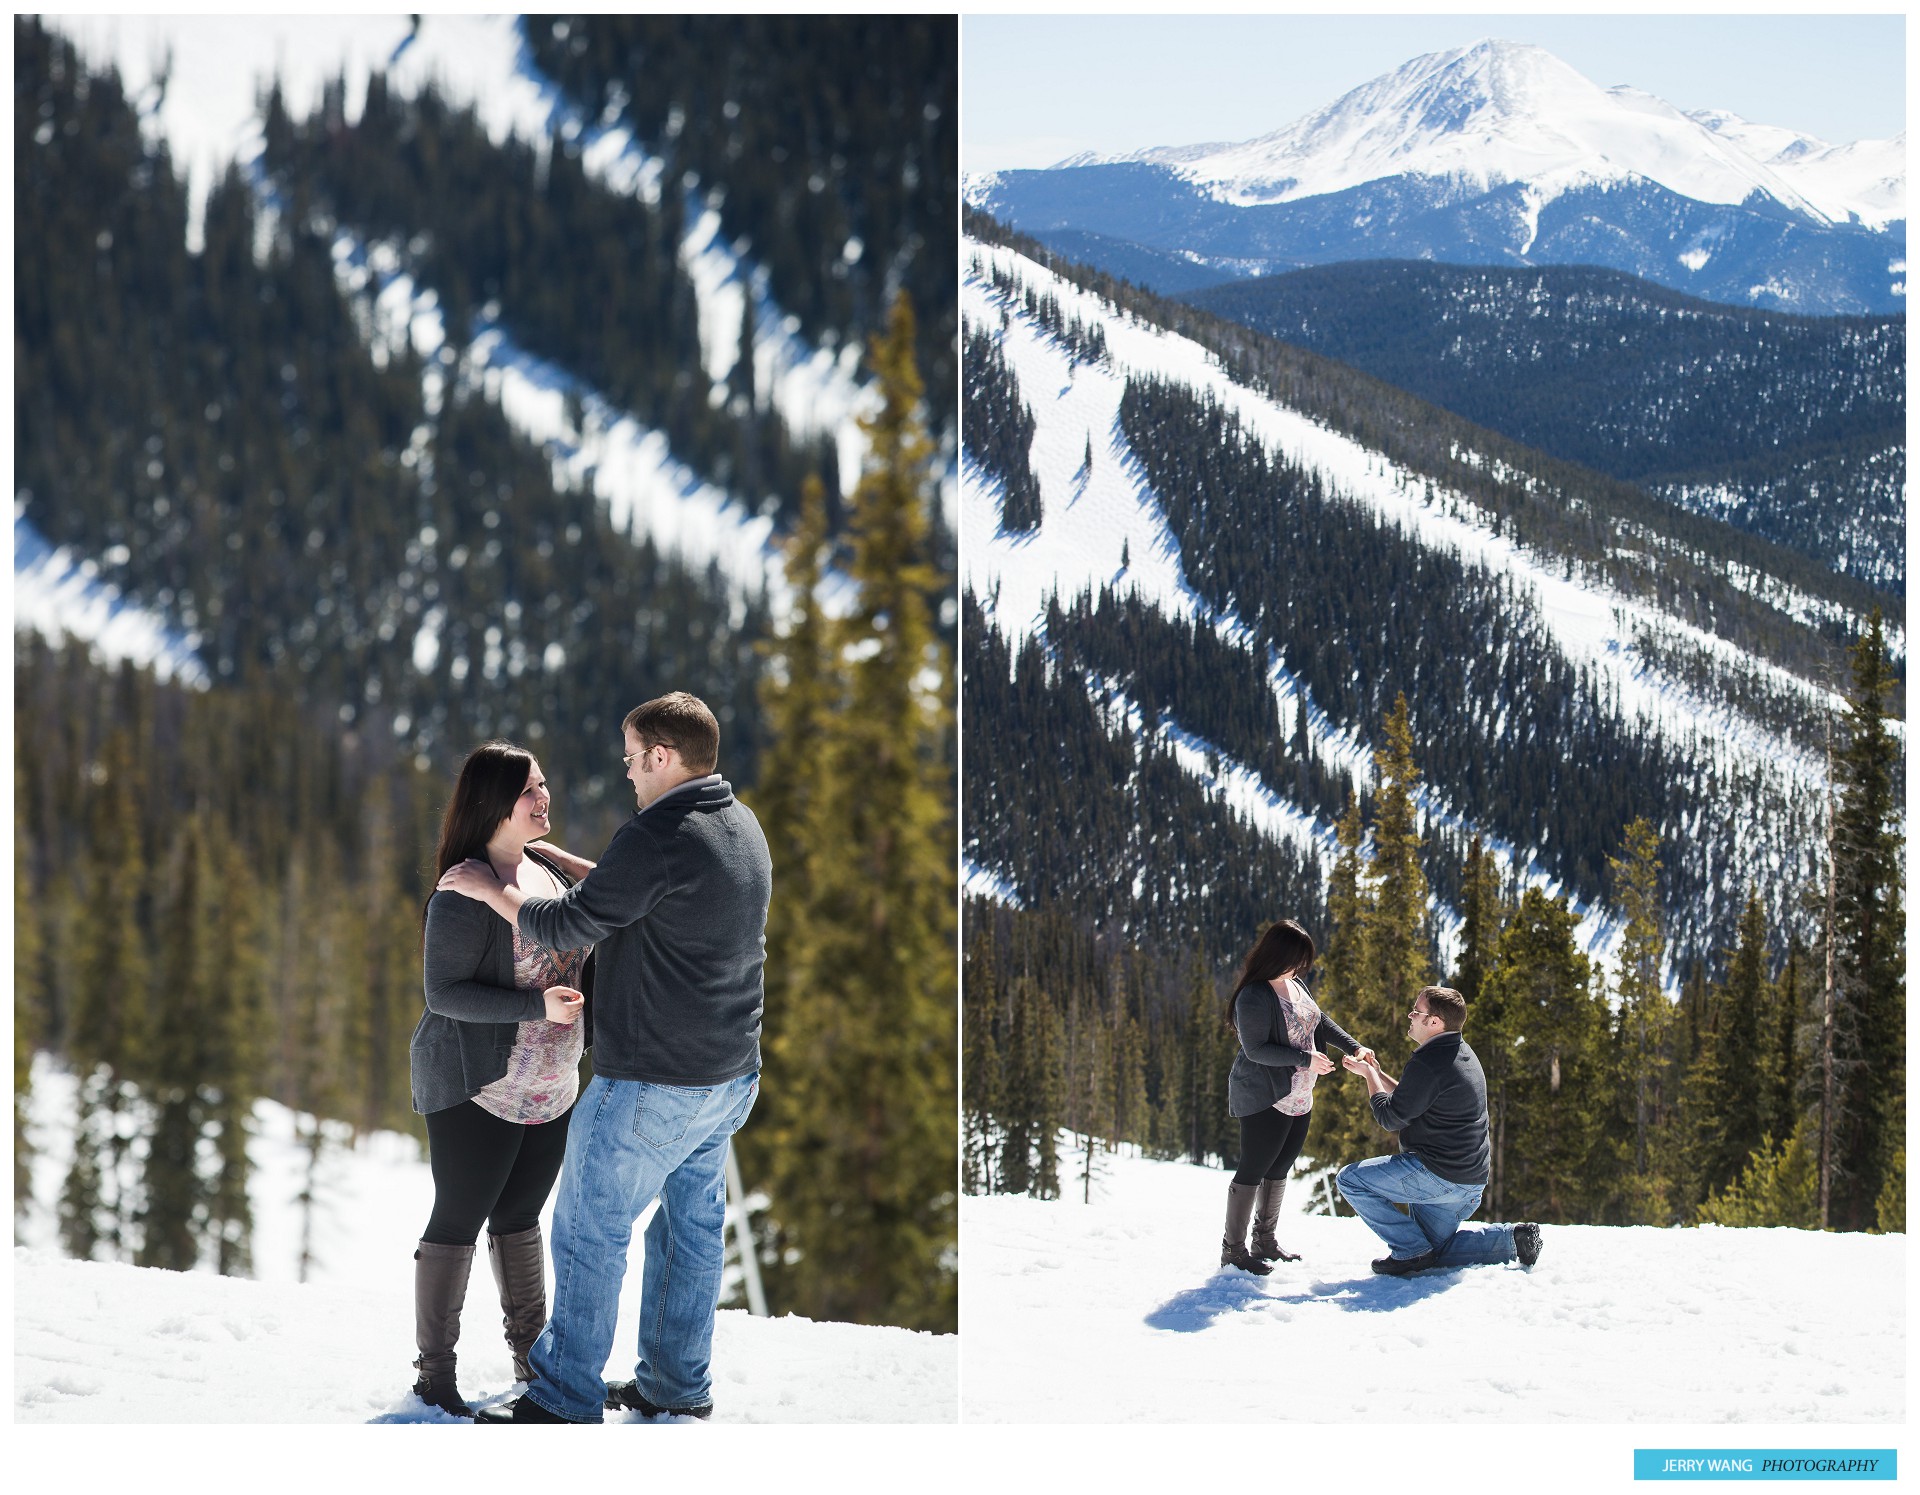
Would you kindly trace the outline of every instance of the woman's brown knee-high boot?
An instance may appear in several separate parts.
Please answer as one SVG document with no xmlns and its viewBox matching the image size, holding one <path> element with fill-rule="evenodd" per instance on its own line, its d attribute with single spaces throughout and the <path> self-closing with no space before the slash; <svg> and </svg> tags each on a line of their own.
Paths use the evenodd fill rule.
<svg viewBox="0 0 1920 1495">
<path fill-rule="evenodd" d="M 488 1234 L 489 1256 L 500 1299 L 506 1338 L 512 1354 L 515 1379 L 527 1383 L 535 1377 L 526 1357 L 546 1322 L 545 1264 L 541 1231 L 537 1224 L 525 1231 L 511 1234 Z"/>
<path fill-rule="evenodd" d="M 1221 1254 L 1221 1266 L 1232 1266 L 1257 1275 L 1268 1275 L 1271 1271 L 1270 1265 L 1249 1252 L 1247 1246 L 1247 1231 L 1256 1191 L 1256 1186 L 1231 1183 L 1229 1189 L 1229 1200 Z"/>
<path fill-rule="evenodd" d="M 1254 1201 L 1252 1235 L 1250 1246 L 1251 1254 L 1265 1261 L 1298 1261 L 1298 1254 L 1287 1252 L 1278 1244 L 1275 1233 L 1286 1186 L 1286 1179 L 1265 1179 L 1257 1187 Z"/>
<path fill-rule="evenodd" d="M 449 1245 L 420 1241 L 415 1252 L 416 1341 L 420 1356 L 414 1363 L 420 1374 L 412 1390 L 420 1399 L 454 1416 L 472 1418 L 474 1412 L 461 1396 L 456 1385 L 456 1354 L 461 1318 L 475 1246 Z"/>
</svg>

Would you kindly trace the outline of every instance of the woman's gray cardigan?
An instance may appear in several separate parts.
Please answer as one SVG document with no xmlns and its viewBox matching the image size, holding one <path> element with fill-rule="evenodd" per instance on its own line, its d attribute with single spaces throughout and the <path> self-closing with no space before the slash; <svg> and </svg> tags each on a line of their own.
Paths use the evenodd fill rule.
<svg viewBox="0 0 1920 1495">
<path fill-rule="evenodd" d="M 1278 997 L 1268 982 L 1258 982 L 1242 988 L 1234 997 L 1233 1016 L 1240 1044 L 1229 1074 L 1229 1112 L 1236 1117 L 1253 1116 L 1288 1095 L 1297 1069 L 1310 1063 L 1311 1053 L 1291 1044 Z M 1314 1033 L 1314 1047 L 1325 1053 L 1330 1044 L 1353 1054 L 1360 1044 L 1323 1013 Z"/>
<path fill-rule="evenodd" d="M 435 892 L 427 908 L 424 957 L 424 1010 L 410 1042 L 410 1071 L 413 1109 L 422 1115 L 459 1105 L 505 1074 L 520 1022 L 545 1018 L 544 996 L 540 990 L 514 987 L 513 929 L 485 903 L 451 891 Z M 581 1018 L 584 1042 L 591 1047 L 592 961 L 590 956 L 579 984 L 588 997 Z M 569 887 L 572 880 L 539 853 L 528 853 Z"/>
</svg>

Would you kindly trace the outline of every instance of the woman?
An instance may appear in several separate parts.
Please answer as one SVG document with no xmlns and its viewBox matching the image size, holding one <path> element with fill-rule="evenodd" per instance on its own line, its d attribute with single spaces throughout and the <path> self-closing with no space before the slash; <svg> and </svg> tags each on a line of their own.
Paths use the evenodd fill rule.
<svg viewBox="0 0 1920 1495">
<path fill-rule="evenodd" d="M 472 1417 L 455 1384 L 455 1350 L 472 1259 L 483 1222 L 518 1380 L 532 1378 L 526 1356 L 546 1321 L 545 1266 L 538 1218 L 561 1167 L 580 1056 L 591 1041 L 589 950 L 551 952 L 531 943 L 481 903 L 450 892 L 435 892 L 424 913 L 425 1010 L 410 1042 L 413 1107 L 425 1116 L 436 1199 L 416 1252 L 415 1289 L 419 1377 L 413 1389 L 422 1400 L 455 1416 Z M 537 762 L 523 749 L 496 740 L 469 754 L 445 812 L 436 853 L 437 874 L 468 858 L 486 861 L 501 879 L 541 898 L 561 893 L 587 864 L 538 841 L 549 829 L 549 792 Z"/>
<path fill-rule="evenodd" d="M 1354 1055 L 1373 1055 L 1319 1010 L 1302 981 L 1317 954 L 1311 936 L 1297 922 L 1283 918 L 1267 928 L 1245 958 L 1231 1000 L 1231 1020 L 1240 1044 L 1229 1075 L 1229 1110 L 1240 1121 L 1240 1162 L 1231 1184 L 1221 1264 L 1265 1276 L 1273 1260 L 1298 1260 L 1279 1246 L 1275 1233 L 1287 1175 L 1300 1152 L 1309 1126 L 1314 1082 L 1335 1067 L 1324 1050 L 1330 1043 Z M 1247 1241 L 1249 1218 L 1254 1222 L 1251 1250 Z"/>
</svg>

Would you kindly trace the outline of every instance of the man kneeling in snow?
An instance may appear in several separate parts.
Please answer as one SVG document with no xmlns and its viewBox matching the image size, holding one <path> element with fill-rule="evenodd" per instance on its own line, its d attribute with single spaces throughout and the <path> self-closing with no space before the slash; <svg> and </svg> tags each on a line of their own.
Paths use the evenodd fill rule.
<svg viewBox="0 0 1920 1495">
<path fill-rule="evenodd" d="M 1449 988 L 1428 985 L 1418 993 L 1409 1016 L 1408 1036 L 1416 1047 L 1400 1081 L 1384 1074 L 1375 1059 L 1343 1058 L 1344 1067 L 1366 1079 L 1374 1119 L 1386 1130 L 1399 1134 L 1401 1152 L 1350 1164 L 1336 1176 L 1341 1195 L 1389 1247 L 1388 1256 L 1371 1262 L 1375 1273 L 1398 1276 L 1429 1269 L 1518 1260 L 1530 1268 L 1541 1251 L 1538 1225 L 1464 1224 L 1478 1207 L 1488 1178 L 1491 1153 L 1485 1077 L 1479 1060 L 1462 1036 L 1467 1006 L 1461 994 Z M 1393 1206 L 1407 1204 L 1407 1215 Z"/>
</svg>

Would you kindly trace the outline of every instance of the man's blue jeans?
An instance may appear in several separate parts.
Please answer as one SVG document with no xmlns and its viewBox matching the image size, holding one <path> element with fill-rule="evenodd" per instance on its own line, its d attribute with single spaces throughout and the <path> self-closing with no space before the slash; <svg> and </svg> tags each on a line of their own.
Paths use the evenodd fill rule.
<svg viewBox="0 0 1920 1495">
<path fill-rule="evenodd" d="M 1416 1155 L 1403 1153 L 1367 1159 L 1343 1168 L 1337 1176 L 1338 1189 L 1355 1211 L 1387 1245 L 1391 1256 L 1405 1260 L 1434 1251 L 1439 1266 L 1505 1263 L 1517 1259 L 1511 1226 L 1464 1223 L 1480 1204 L 1484 1186 L 1452 1183 L 1432 1173 Z M 1395 1203 L 1407 1203 L 1410 1212 L 1404 1215 L 1393 1207 Z"/>
<path fill-rule="evenodd" d="M 528 1356 L 537 1377 L 527 1394 L 544 1409 L 577 1423 L 603 1421 L 604 1373 L 611 1350 L 633 1224 L 657 1195 L 661 1205 L 646 1231 L 636 1380 L 642 1397 L 662 1407 L 691 1407 L 710 1401 L 710 1351 L 724 1258 L 725 1160 L 729 1138 L 744 1123 L 757 1095 L 757 1073 L 709 1087 L 687 1088 L 593 1077 L 574 1107 L 552 1226 L 554 1288 L 549 1321 Z"/>
</svg>

